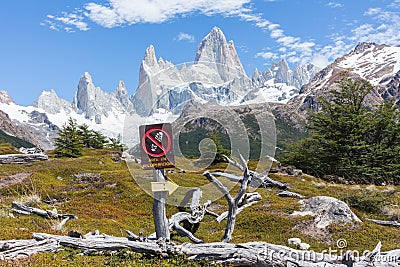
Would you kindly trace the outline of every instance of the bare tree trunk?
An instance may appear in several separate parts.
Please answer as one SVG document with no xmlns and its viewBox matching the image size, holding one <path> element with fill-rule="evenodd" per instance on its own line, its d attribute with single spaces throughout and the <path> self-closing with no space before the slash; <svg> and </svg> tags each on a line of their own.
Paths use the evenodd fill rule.
<svg viewBox="0 0 400 267">
<path fill-rule="evenodd" d="M 227 222 L 223 239 L 223 242 L 231 242 L 232 236 L 234 229 L 236 220 L 236 216 L 238 212 L 238 205 L 245 192 L 246 191 L 250 176 L 249 175 L 246 163 L 243 161 L 243 166 L 244 172 L 243 179 L 241 183 L 241 187 L 238 193 L 235 198 L 232 197 L 227 187 L 225 186 L 216 178 L 209 172 L 205 172 L 204 174 L 208 180 L 212 182 L 224 195 L 228 203 L 228 211 Z"/>
</svg>

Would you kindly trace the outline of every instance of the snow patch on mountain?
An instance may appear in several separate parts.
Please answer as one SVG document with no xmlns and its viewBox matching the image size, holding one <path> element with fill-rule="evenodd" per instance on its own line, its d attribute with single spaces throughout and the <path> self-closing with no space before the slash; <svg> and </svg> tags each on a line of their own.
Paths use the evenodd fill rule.
<svg viewBox="0 0 400 267">
<path fill-rule="evenodd" d="M 337 59 L 315 75 L 311 82 L 303 86 L 299 95 L 291 99 L 288 103 L 287 109 L 294 113 L 305 115 L 308 109 L 316 111 L 319 109 L 318 102 L 318 97 L 326 97 L 330 94 L 330 90 L 337 87 L 336 82 L 342 78 L 343 73 L 354 79 L 362 78 L 370 82 L 373 86 L 373 90 L 365 98 L 365 104 L 372 107 L 381 103 L 385 100 L 391 98 L 395 98 L 395 103 L 400 105 L 400 47 L 396 46 L 381 45 L 373 43 L 359 43 L 354 49 L 347 54 Z"/>
<path fill-rule="evenodd" d="M 393 47 L 385 45 L 379 45 L 372 43 L 361 43 L 350 53 L 341 59 L 337 66 L 344 69 L 347 69 L 365 79 L 371 82 L 371 84 L 376 85 L 380 84 L 386 78 L 395 75 L 400 69 L 400 47 Z"/>
</svg>

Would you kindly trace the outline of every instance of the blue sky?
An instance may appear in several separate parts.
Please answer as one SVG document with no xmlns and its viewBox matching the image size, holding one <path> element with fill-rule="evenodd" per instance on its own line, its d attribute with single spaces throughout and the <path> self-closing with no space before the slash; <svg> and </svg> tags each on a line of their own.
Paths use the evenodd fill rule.
<svg viewBox="0 0 400 267">
<path fill-rule="evenodd" d="M 146 48 L 151 44 L 155 45 L 156 55 L 177 64 L 194 60 L 196 48 L 199 42 L 214 26 L 221 27 L 228 40 L 234 40 L 239 56 L 249 76 L 255 68 L 263 70 L 284 56 L 292 65 L 312 63 L 323 66 L 349 51 L 359 42 L 364 41 L 400 45 L 400 0 L 349 0 L 228 0 L 224 1 L 212 0 L 73 0 L 8 0 L 2 2 L 0 13 L 0 90 L 6 90 L 18 104 L 29 105 L 35 100 L 43 90 L 55 89 L 60 96 L 71 102 L 79 80 L 85 70 L 90 73 L 96 85 L 109 92 L 114 91 L 120 79 L 124 81 L 130 94 L 136 90 L 140 63 Z"/>
</svg>

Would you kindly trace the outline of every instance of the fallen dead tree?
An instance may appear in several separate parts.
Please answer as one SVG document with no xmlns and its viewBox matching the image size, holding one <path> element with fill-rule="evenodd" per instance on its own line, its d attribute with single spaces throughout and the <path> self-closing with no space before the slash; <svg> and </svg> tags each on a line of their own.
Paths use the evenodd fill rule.
<svg viewBox="0 0 400 267">
<path fill-rule="evenodd" d="M 0 241 L 0 259 L 16 259 L 36 253 L 41 252 L 54 252 L 64 247 L 79 249 L 85 254 L 104 251 L 119 251 L 125 249 L 129 249 L 135 252 L 142 253 L 158 257 L 172 257 L 176 255 L 184 255 L 192 260 L 207 260 L 213 263 L 218 264 L 236 266 L 302 266 L 309 267 L 326 266 L 339 267 L 355 266 L 359 267 L 366 266 L 374 266 L 378 267 L 397 266 L 400 259 L 400 250 L 396 250 L 385 252 L 381 252 L 381 244 L 379 243 L 373 251 L 365 255 L 359 257 L 347 252 L 343 256 L 339 255 L 319 253 L 313 251 L 293 249 L 285 246 L 276 245 L 263 242 L 252 242 L 237 244 L 219 242 L 200 244 L 194 244 L 186 243 L 179 245 L 161 240 L 132 241 L 129 237 L 117 237 L 101 234 L 95 234 L 91 233 L 80 238 L 40 233 L 34 233 L 34 239 L 28 240 L 22 240 Z"/>
<path fill-rule="evenodd" d="M 396 221 L 388 221 L 382 220 L 370 219 L 366 219 L 368 220 L 375 223 L 376 224 L 386 226 L 400 227 L 400 223 Z"/>
<path fill-rule="evenodd" d="M 35 214 L 46 218 L 53 219 L 67 219 L 65 218 L 72 219 L 77 219 L 77 216 L 72 214 L 59 214 L 56 209 L 52 210 L 44 210 L 37 208 L 31 207 L 17 202 L 13 202 L 12 205 L 12 211 L 16 212 L 17 213 L 26 215 Z"/>
<path fill-rule="evenodd" d="M 75 219 L 79 218 L 75 215 L 71 214 L 59 214 L 56 209 L 50 210 L 44 210 L 37 208 L 31 207 L 17 202 L 13 202 L 11 211 L 18 213 L 18 214 L 29 215 L 33 214 L 38 215 L 45 218 L 51 219 L 62 220 L 59 224 L 54 227 L 54 231 L 55 230 L 61 231 L 66 222 L 71 219 Z"/>
<path fill-rule="evenodd" d="M 16 154 L 0 155 L 0 164 L 22 164 L 31 163 L 37 161 L 45 161 L 49 159 L 47 155 L 40 153 L 38 154 Z"/>
<path fill-rule="evenodd" d="M 31 239 L 27 240 L 18 240 L 0 241 L 0 260 L 15 260 L 33 255 L 42 252 L 56 252 L 59 250 L 60 246 L 57 240 L 51 239 L 35 240 L 37 239 Z"/>
</svg>

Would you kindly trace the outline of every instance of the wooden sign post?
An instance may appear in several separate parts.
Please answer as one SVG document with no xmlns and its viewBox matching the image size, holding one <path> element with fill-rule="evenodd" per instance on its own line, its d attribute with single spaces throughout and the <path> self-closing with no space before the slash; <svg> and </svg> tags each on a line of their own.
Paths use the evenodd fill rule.
<svg viewBox="0 0 400 267">
<path fill-rule="evenodd" d="M 153 212 L 154 224 L 155 222 L 156 237 L 157 239 L 161 238 L 165 238 L 166 240 L 170 240 L 170 234 L 168 220 L 166 214 L 166 202 L 167 194 L 166 190 L 161 192 L 154 192 Z M 159 170 L 153 169 L 153 182 L 166 182 L 164 174 L 164 170 Z"/>
<path fill-rule="evenodd" d="M 143 125 L 139 127 L 142 152 L 141 155 L 141 163 L 143 169 L 153 169 L 153 181 L 151 184 L 154 195 L 153 214 L 157 239 L 164 238 L 170 241 L 170 234 L 168 220 L 166 214 L 166 205 L 167 191 L 170 195 L 177 189 L 177 185 L 166 180 L 164 173 L 164 168 L 174 167 L 173 141 L 172 138 L 172 128 L 170 124 L 166 123 L 164 124 Z"/>
</svg>

